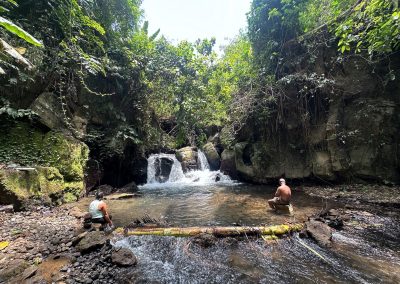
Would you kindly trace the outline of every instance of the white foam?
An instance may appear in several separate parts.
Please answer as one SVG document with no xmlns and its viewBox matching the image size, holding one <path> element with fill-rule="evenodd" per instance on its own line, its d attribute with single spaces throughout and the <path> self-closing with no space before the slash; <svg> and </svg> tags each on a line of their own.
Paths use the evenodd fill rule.
<svg viewBox="0 0 400 284">
<path fill-rule="evenodd" d="M 139 188 L 158 188 L 162 186 L 164 188 L 172 187 L 195 186 L 201 186 L 218 184 L 223 185 L 231 185 L 236 184 L 236 181 L 232 180 L 229 176 L 224 174 L 220 171 L 211 171 L 204 153 L 199 150 L 198 153 L 200 170 L 196 170 L 183 173 L 182 167 L 180 163 L 176 158 L 174 154 L 153 154 L 148 158 L 147 179 L 147 183 Z M 167 181 L 163 183 L 159 183 L 156 179 L 155 175 L 156 171 L 155 166 L 155 162 L 157 158 L 168 158 L 174 161 L 173 163 L 169 177 Z"/>
</svg>

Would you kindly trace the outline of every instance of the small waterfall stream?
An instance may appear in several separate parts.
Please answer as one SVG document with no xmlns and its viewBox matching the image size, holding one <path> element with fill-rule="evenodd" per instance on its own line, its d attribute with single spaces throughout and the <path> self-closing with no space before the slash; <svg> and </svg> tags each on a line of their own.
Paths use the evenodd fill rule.
<svg viewBox="0 0 400 284">
<path fill-rule="evenodd" d="M 148 158 L 147 175 L 147 183 L 150 184 L 155 183 L 159 183 L 156 178 L 156 174 L 157 172 L 162 173 L 162 162 L 159 162 L 163 159 L 166 159 L 172 161 L 172 165 L 167 182 L 175 182 L 184 179 L 184 175 L 181 164 L 180 163 L 176 158 L 174 154 L 153 154 Z M 159 161 L 158 163 L 156 162 Z"/>
<path fill-rule="evenodd" d="M 204 153 L 200 150 L 198 150 L 198 154 L 199 168 L 202 171 L 211 169 L 210 168 L 210 167 L 206 157 Z"/>
</svg>

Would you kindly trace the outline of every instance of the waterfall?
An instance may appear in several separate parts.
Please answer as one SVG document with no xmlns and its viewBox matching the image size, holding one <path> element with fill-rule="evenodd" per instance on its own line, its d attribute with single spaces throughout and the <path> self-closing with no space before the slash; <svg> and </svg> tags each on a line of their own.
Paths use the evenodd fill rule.
<svg viewBox="0 0 400 284">
<path fill-rule="evenodd" d="M 174 154 L 153 154 L 148 158 L 147 175 L 147 182 L 148 184 L 155 183 L 159 183 L 156 179 L 156 173 L 157 171 L 161 172 L 161 168 L 162 164 L 160 161 L 156 167 L 156 161 L 161 159 L 164 158 L 172 160 L 173 162 L 169 176 L 167 182 L 175 182 L 184 178 L 182 167 L 180 163 L 176 158 Z M 158 165 L 158 170 L 157 168 Z"/>
<path fill-rule="evenodd" d="M 205 155 L 201 150 L 198 150 L 198 156 L 199 166 L 200 170 L 204 171 L 205 170 L 209 170 L 210 168 L 209 164 Z"/>
<path fill-rule="evenodd" d="M 219 171 L 211 171 L 208 162 L 204 153 L 199 150 L 198 153 L 198 164 L 199 170 L 194 170 L 183 173 L 181 163 L 176 158 L 174 154 L 153 154 L 148 158 L 147 175 L 147 184 L 143 187 L 157 187 L 161 185 L 164 187 L 185 186 L 199 186 L 216 184 L 218 183 L 231 184 L 236 183 L 228 176 Z"/>
</svg>

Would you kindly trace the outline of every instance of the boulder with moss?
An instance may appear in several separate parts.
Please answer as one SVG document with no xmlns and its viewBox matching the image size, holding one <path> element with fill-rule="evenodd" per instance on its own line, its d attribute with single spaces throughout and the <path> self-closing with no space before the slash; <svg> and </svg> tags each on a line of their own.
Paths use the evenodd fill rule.
<svg viewBox="0 0 400 284">
<path fill-rule="evenodd" d="M 46 199 L 58 200 L 56 203 L 76 201 L 84 192 L 84 171 L 89 152 L 88 146 L 78 140 L 63 133 L 50 130 L 38 122 L 32 121 L 20 121 L 1 118 L 2 122 L 0 125 L 0 163 L 7 164 L 13 164 L 19 167 L 27 167 L 36 169 L 32 171 L 2 170 L 1 177 L 0 193 L 4 193 L 4 196 L 0 197 L 0 203 L 7 204 L 11 203 L 15 204 L 17 208 L 22 206 L 22 200 L 33 197 L 38 197 Z"/>
<path fill-rule="evenodd" d="M 220 168 L 221 162 L 221 158 L 213 143 L 209 142 L 203 146 L 203 150 L 206 157 L 210 166 L 211 170 L 219 170 Z"/>
<path fill-rule="evenodd" d="M 182 166 L 183 172 L 187 172 L 191 170 L 197 170 L 198 168 L 198 157 L 197 148 L 195 147 L 186 147 L 179 149 L 176 153 L 176 157 L 179 162 L 180 162 Z"/>
<path fill-rule="evenodd" d="M 61 192 L 62 193 L 64 189 L 64 181 L 63 177 L 57 169 L 53 167 L 36 167 L 38 168 L 20 170 L 16 169 L 4 169 L 0 170 L 0 204 L 14 204 L 17 210 L 23 208 L 27 201 L 31 198 L 39 199 L 42 198 L 46 199 L 49 197 L 54 196 Z"/>
</svg>

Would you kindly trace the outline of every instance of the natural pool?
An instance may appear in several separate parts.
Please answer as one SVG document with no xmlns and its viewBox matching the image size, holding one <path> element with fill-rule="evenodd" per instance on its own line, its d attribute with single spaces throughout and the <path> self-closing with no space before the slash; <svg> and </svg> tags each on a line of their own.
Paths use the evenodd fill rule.
<svg viewBox="0 0 400 284">
<path fill-rule="evenodd" d="M 400 218 L 373 215 L 369 217 L 357 216 L 352 221 L 358 223 L 342 231 L 334 233 L 334 246 L 330 248 L 322 248 L 309 239 L 300 240 L 320 254 L 320 258 L 300 243 L 297 235 L 267 245 L 262 239 L 252 238 L 237 241 L 229 239 L 219 239 L 212 247 L 204 248 L 193 243 L 192 239 L 184 238 L 149 236 L 131 237 L 118 241 L 116 245 L 129 247 L 138 258 L 138 266 L 134 268 L 129 276 L 134 283 L 360 283 L 400 283 L 400 247 L 399 243 L 400 231 L 398 224 Z M 196 185 L 192 184 L 153 184 L 140 187 L 141 197 L 127 200 L 108 200 L 107 202 L 116 225 L 121 227 L 146 214 L 154 218 L 162 219 L 172 226 L 191 226 L 230 225 L 234 223 L 245 225 L 280 224 L 289 221 L 299 222 L 306 220 L 308 216 L 318 212 L 327 206 L 332 207 L 341 206 L 334 203 L 327 203 L 321 199 L 308 196 L 299 190 L 293 190 L 294 217 L 275 213 L 269 210 L 266 202 L 273 194 L 276 188 L 225 182 Z M 80 200 L 79 206 L 86 209 L 92 198 Z"/>
</svg>

